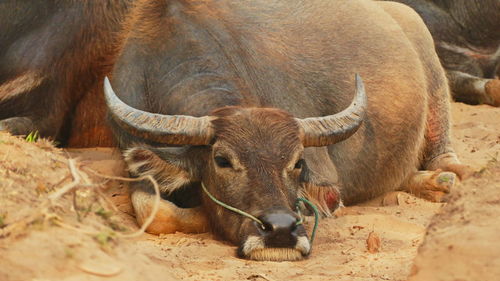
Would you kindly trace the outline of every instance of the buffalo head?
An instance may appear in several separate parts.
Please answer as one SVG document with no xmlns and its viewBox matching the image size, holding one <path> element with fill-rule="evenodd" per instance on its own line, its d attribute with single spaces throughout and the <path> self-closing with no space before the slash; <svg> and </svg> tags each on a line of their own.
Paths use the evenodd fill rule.
<svg viewBox="0 0 500 281">
<path fill-rule="evenodd" d="M 330 116 L 299 119 L 280 109 L 270 108 L 223 107 L 215 110 L 208 116 L 198 117 L 179 115 L 163 115 L 146 112 L 128 106 L 115 95 L 106 77 L 105 84 L 105 93 L 110 115 L 120 128 L 131 134 L 156 143 L 179 146 L 175 148 L 152 147 L 156 164 L 138 165 L 131 167 L 131 171 L 139 174 L 160 166 L 164 167 L 152 173 L 164 186 L 163 191 L 171 191 L 193 183 L 204 186 L 214 197 L 259 219 L 262 224 L 256 222 L 214 203 L 206 194 L 202 194 L 202 201 L 213 228 L 223 237 L 239 245 L 238 253 L 243 257 L 261 260 L 296 260 L 308 255 L 312 247 L 295 211 L 295 202 L 299 196 L 304 196 L 308 177 L 307 161 L 304 157 L 304 147 L 331 145 L 346 139 L 357 131 L 363 121 L 366 104 L 366 97 L 361 79 L 356 75 L 356 94 L 350 106 L 342 112 Z M 145 159 L 144 150 L 132 149 L 128 154 L 129 159 L 137 158 L 138 163 Z"/>
</svg>

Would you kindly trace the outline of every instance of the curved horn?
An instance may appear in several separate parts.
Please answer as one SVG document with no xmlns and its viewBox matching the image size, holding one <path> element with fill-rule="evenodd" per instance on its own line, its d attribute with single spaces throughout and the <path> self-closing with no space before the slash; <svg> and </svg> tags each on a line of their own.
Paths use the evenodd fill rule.
<svg viewBox="0 0 500 281">
<path fill-rule="evenodd" d="M 336 143 L 347 139 L 357 131 L 363 122 L 367 105 L 367 99 L 363 83 L 361 77 L 357 74 L 355 75 L 356 91 L 354 99 L 348 108 L 336 114 L 322 117 L 316 117 L 301 119 L 295 118 L 304 132 L 303 140 L 302 141 L 304 147 L 313 146 L 324 146 Z"/>
<path fill-rule="evenodd" d="M 197 117 L 181 115 L 164 115 L 147 112 L 133 108 L 122 101 L 117 97 L 112 88 L 108 77 L 104 78 L 104 90 L 106 102 L 111 116 L 118 125 L 133 135 L 149 140 L 161 143 L 175 145 L 204 145 L 209 144 L 213 137 L 213 130 L 211 126 L 211 121 L 212 117 L 207 116 L 201 117 Z"/>
</svg>

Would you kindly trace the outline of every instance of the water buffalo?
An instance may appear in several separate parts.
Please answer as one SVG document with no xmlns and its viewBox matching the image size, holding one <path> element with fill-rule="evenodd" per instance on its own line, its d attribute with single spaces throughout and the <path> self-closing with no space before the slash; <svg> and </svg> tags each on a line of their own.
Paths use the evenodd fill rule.
<svg viewBox="0 0 500 281">
<path fill-rule="evenodd" d="M 102 93 L 102 81 L 105 74 L 109 73 L 112 65 L 112 58 L 115 53 L 115 34 L 120 28 L 120 24 L 130 5 L 131 0 L 74 1 L 64 0 L 30 1 L 8 0 L 0 3 L 0 130 L 7 130 L 14 134 L 26 135 L 37 130 L 42 136 L 55 139 L 62 144 L 79 146 L 112 145 L 112 135 L 105 122 L 105 105 Z"/>
<path fill-rule="evenodd" d="M 449 141 L 449 93 L 446 76 L 435 52 L 431 36 L 418 14 L 404 5 L 392 2 L 315 0 L 273 1 L 264 0 L 246 1 L 214 0 L 190 1 L 141 0 L 136 3 L 125 23 L 120 50 L 110 81 L 105 80 L 105 95 L 109 109 L 110 123 L 133 176 L 152 175 L 160 184 L 164 199 L 158 214 L 147 230 L 153 233 L 201 230 L 208 224 L 221 237 L 239 245 L 238 252 L 242 257 L 260 260 L 297 260 L 310 254 L 311 245 L 295 211 L 294 203 L 299 195 L 313 200 L 325 213 L 339 205 L 339 194 L 345 204 L 360 202 L 391 190 L 405 189 L 425 198 L 438 200 L 467 169 L 459 163 Z M 153 207 L 153 189 L 147 181 L 133 185 L 132 200 L 139 222 L 143 222 Z M 219 200 L 259 219 L 259 223 L 216 204 L 202 188 Z M 354 79 L 356 72 L 364 78 L 366 89 L 360 78 Z"/>
<path fill-rule="evenodd" d="M 455 100 L 471 104 L 477 104 L 484 103 L 496 106 L 500 106 L 500 45 L 500 1 L 496 0 L 394 0 L 408 5 L 417 11 L 428 27 L 435 41 L 435 47 L 442 64 L 446 70 L 453 96 Z"/>
</svg>

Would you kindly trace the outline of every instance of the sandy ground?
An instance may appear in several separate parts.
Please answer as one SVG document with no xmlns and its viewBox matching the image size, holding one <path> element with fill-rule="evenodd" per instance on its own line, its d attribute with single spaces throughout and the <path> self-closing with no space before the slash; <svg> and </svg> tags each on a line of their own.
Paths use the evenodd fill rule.
<svg viewBox="0 0 500 281">
<path fill-rule="evenodd" d="M 499 181 L 500 121 L 500 109 L 487 106 L 471 106 L 455 103 L 453 107 L 453 144 L 462 161 L 480 171 L 476 177 L 455 188 L 448 205 L 427 202 L 402 192 L 395 192 L 363 205 L 345 208 L 337 218 L 328 218 L 321 221 L 310 259 L 297 262 L 255 262 L 235 258 L 235 246 L 217 240 L 209 233 L 195 235 L 179 233 L 159 237 L 145 234 L 135 238 L 122 237 L 137 230 L 128 198 L 126 183 L 115 181 L 107 181 L 92 174 L 88 168 L 110 175 L 123 175 L 123 165 L 117 153 L 105 148 L 66 152 L 52 147 L 44 141 L 32 143 L 0 133 L 0 280 L 268 280 L 406 280 L 410 274 L 413 280 L 494 280 L 499 274 L 500 250 L 497 241 L 500 230 L 496 221 L 500 213 Z M 71 174 L 67 156 L 80 158 L 73 166 L 79 170 L 79 189 L 58 196 L 57 190 L 69 187 L 74 178 Z M 366 241 L 371 231 L 380 238 L 381 245 L 377 253 L 369 253 Z"/>
<path fill-rule="evenodd" d="M 424 243 L 420 248 L 412 270 L 411 281 L 440 280 L 498 280 L 500 273 L 500 245 L 498 241 L 500 230 L 498 219 L 500 215 L 500 197 L 499 188 L 500 162 L 490 164 L 489 168 L 483 171 L 481 177 L 472 179 L 464 186 L 453 193 L 448 203 L 432 220 L 428 228 Z"/>
</svg>

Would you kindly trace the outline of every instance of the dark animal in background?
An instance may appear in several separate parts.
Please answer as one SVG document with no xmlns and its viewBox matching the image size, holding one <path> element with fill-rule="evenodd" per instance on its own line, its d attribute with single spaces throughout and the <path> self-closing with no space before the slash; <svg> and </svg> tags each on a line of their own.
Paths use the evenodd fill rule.
<svg viewBox="0 0 500 281">
<path fill-rule="evenodd" d="M 63 145 L 78 146 L 109 146 L 113 144 L 111 132 L 106 126 L 104 100 L 102 94 L 102 81 L 112 66 L 112 58 L 115 53 L 116 35 L 120 28 L 120 23 L 128 9 L 131 1 L 120 0 L 76 1 L 63 0 L 29 1 L 8 0 L 0 2 L 0 130 L 6 130 L 19 135 L 26 135 L 37 130 L 41 136 L 53 138 Z"/>
<path fill-rule="evenodd" d="M 453 98 L 457 101 L 473 104 L 479 104 L 484 103 L 500 107 L 500 1 L 496 0 L 395 0 L 413 8 L 424 20 L 434 39 L 437 53 L 447 73 Z"/>
<path fill-rule="evenodd" d="M 43 35 L 17 44 L 13 34 L 2 38 L 1 46 L 23 45 L 23 55 L 1 54 L 14 67 L 25 57 L 41 57 L 43 67 L 21 68 L 2 66 L 0 94 L 0 126 L 12 132 L 23 133 L 36 129 L 49 136 L 60 136 L 64 122 L 72 123 L 70 117 L 99 120 L 87 107 L 96 105 L 98 112 L 105 107 L 85 97 L 88 90 L 113 66 L 110 82 L 106 80 L 105 89 L 111 127 L 117 143 L 122 148 L 132 176 L 151 175 L 160 183 L 163 198 L 159 212 L 147 230 L 152 233 L 205 230 L 208 226 L 225 239 L 239 245 L 239 256 L 263 260 L 297 260 L 309 255 L 311 246 L 303 226 L 298 224 L 294 206 L 297 197 L 304 196 L 314 201 L 326 215 L 342 203 L 353 204 L 396 189 L 404 189 L 435 202 L 452 187 L 457 175 L 462 177 L 468 170 L 458 162 L 449 142 L 449 93 L 445 74 L 435 53 L 430 35 L 420 17 L 411 9 L 398 3 L 357 0 L 343 1 L 324 0 L 290 1 L 194 1 L 138 0 L 130 11 L 118 1 L 101 4 L 103 17 L 77 23 L 56 20 L 77 9 L 47 11 L 40 19 L 53 19 Z M 148 182 L 132 185 L 132 200 L 139 223 L 143 222 L 152 209 L 154 195 Z M 202 185 L 219 200 L 259 218 L 263 226 L 217 205 L 200 190 Z M 39 50 L 34 47 L 57 32 L 56 22 L 66 33 L 79 35 Z M 91 101 L 80 111 L 74 109 L 82 98 Z M 124 19 L 121 32 L 112 36 L 120 19 Z M 90 46 L 90 53 L 80 52 L 79 46 Z M 78 54 L 93 54 L 82 57 L 86 63 L 79 65 Z M 9 30 L 22 29 L 23 25 L 12 24 Z M 78 132 L 78 124 L 73 123 L 69 131 Z M 79 1 L 57 2 L 75 5 Z M 67 54 L 60 60 L 53 54 Z M 75 90 L 54 91 L 59 87 Z M 102 32 L 90 37 L 96 29 Z M 28 13 L 32 10 L 19 4 Z M 87 8 L 89 4 L 77 4 Z"/>
</svg>

